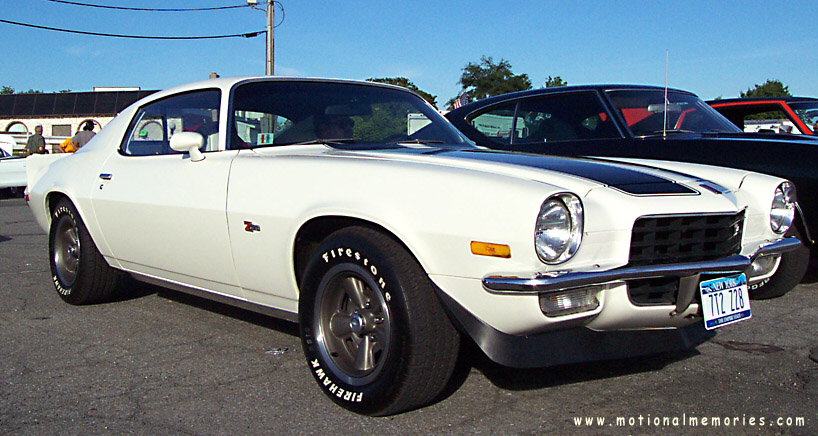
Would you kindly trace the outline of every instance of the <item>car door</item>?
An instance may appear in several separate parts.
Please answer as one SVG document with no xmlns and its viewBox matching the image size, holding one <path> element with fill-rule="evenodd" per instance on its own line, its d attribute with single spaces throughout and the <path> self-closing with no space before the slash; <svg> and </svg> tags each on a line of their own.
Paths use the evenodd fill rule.
<svg viewBox="0 0 818 436">
<path fill-rule="evenodd" d="M 221 94 L 219 90 L 211 89 L 180 94 L 150 103 L 139 110 L 132 121 L 119 150 L 104 163 L 99 175 L 99 187 L 91 197 L 97 221 L 102 223 L 103 236 L 117 261 L 126 270 L 232 296 L 242 296 L 233 266 L 227 227 L 225 206 L 227 195 L 227 184 L 231 161 L 237 151 L 219 151 L 219 118 Z M 202 133 L 204 160 L 193 162 L 188 154 L 170 150 L 169 141 L 172 135 L 184 131 Z"/>
</svg>

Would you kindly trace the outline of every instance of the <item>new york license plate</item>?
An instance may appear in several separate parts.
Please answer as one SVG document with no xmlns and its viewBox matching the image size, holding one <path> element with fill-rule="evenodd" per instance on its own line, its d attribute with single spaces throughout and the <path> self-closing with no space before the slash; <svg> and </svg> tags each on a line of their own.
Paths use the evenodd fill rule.
<svg viewBox="0 0 818 436">
<path fill-rule="evenodd" d="M 709 330 L 751 318 L 750 303 L 746 278 L 746 274 L 736 276 L 704 281 L 700 283 L 700 288 L 705 328 Z"/>
</svg>

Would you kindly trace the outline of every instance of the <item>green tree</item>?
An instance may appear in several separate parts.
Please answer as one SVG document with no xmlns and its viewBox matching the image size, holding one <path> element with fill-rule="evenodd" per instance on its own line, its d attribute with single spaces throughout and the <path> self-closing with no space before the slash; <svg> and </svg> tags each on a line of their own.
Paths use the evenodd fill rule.
<svg viewBox="0 0 818 436">
<path fill-rule="evenodd" d="M 527 74 L 514 74 L 511 70 L 512 66 L 509 62 L 501 58 L 499 62 L 495 63 L 492 57 L 482 56 L 480 62 L 476 63 L 471 62 L 464 67 L 459 82 L 462 90 L 471 101 L 515 91 L 527 90 L 532 88 L 531 82 Z M 446 102 L 449 108 L 453 107 L 456 97 Z"/>
<path fill-rule="evenodd" d="M 409 106 L 405 104 L 391 103 L 377 103 L 372 106 L 372 112 L 371 116 L 365 117 L 352 117 L 354 124 L 354 137 L 369 141 L 381 141 L 391 136 L 403 134 L 404 136 L 407 131 L 407 123 L 409 112 Z"/>
<path fill-rule="evenodd" d="M 43 93 L 44 91 L 40 90 L 30 89 L 26 91 L 22 91 L 18 92 L 13 87 L 7 86 L 2 86 L 0 89 L 0 95 L 23 94 Z M 64 93 L 71 92 L 71 90 L 68 89 L 64 90 L 60 90 L 59 93 Z"/>
<path fill-rule="evenodd" d="M 780 80 L 767 79 L 765 83 L 760 85 L 756 84 L 754 88 L 750 88 L 745 92 L 741 92 L 740 96 L 743 98 L 750 97 L 773 97 L 792 96 L 788 90 L 788 86 L 784 86 Z"/>
<path fill-rule="evenodd" d="M 546 80 L 545 85 L 546 88 L 557 87 L 567 86 L 569 84 L 560 77 L 562 76 L 556 76 L 552 78 L 550 75 Z"/>
<path fill-rule="evenodd" d="M 784 86 L 782 82 L 778 80 L 768 79 L 765 83 L 760 85 L 758 84 L 739 95 L 743 98 L 750 97 L 787 97 L 791 96 L 787 86 Z M 760 113 L 756 113 L 745 116 L 745 121 L 750 120 L 783 120 L 788 118 L 786 114 L 782 111 L 773 111 Z"/>
<path fill-rule="evenodd" d="M 383 83 L 403 87 L 411 90 L 417 93 L 431 104 L 432 106 L 437 107 L 436 96 L 433 95 L 420 89 L 410 80 L 404 77 L 389 77 L 385 78 L 369 78 L 367 81 L 379 83 Z"/>
</svg>

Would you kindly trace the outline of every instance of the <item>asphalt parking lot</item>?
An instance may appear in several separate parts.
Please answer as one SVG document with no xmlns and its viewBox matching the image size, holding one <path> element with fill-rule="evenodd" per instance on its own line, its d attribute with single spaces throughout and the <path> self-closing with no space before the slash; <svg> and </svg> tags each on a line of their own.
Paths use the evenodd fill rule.
<svg viewBox="0 0 818 436">
<path fill-rule="evenodd" d="M 496 365 L 468 346 L 461 351 L 460 364 L 445 398 L 431 406 L 396 416 L 377 418 L 357 416 L 337 407 L 316 386 L 305 365 L 295 325 L 155 287 L 138 286 L 129 299 L 103 305 L 76 307 L 63 303 L 53 290 L 47 259 L 47 237 L 34 222 L 23 199 L 0 199 L 0 434 L 21 435 L 64 434 L 359 434 L 656 434 L 818 434 L 818 265 L 813 264 L 805 281 L 781 299 L 752 302 L 752 319 L 719 329 L 715 338 L 692 351 L 650 357 L 531 370 L 513 370 Z"/>
</svg>

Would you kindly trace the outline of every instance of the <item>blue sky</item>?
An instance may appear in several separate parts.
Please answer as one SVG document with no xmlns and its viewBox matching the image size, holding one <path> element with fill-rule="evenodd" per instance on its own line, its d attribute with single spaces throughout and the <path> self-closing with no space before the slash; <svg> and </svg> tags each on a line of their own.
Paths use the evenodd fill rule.
<svg viewBox="0 0 818 436">
<path fill-rule="evenodd" d="M 818 29 L 814 21 L 818 8 L 813 1 L 626 1 L 489 1 L 401 2 L 385 0 L 281 0 L 285 19 L 275 30 L 276 74 L 354 79 L 403 76 L 436 97 L 440 107 L 459 92 L 458 80 L 464 66 L 485 56 L 508 60 L 517 74 L 527 73 L 535 87 L 543 86 L 547 76 L 560 76 L 570 84 L 608 83 L 665 84 L 665 50 L 669 51 L 669 85 L 698 93 L 702 98 L 731 97 L 769 78 L 781 80 L 794 95 L 818 96 Z M 96 86 L 137 86 L 147 89 L 160 89 L 206 78 L 211 71 L 223 77 L 264 74 L 265 37 L 190 41 L 136 40 L 67 34 L 0 23 L 0 34 L 5 54 L 0 61 L 0 84 L 20 91 L 30 89 L 87 91 Z M 161 13 L 105 10 L 37 0 L 13 1 L 0 1 L 0 18 L 44 26 L 105 33 L 184 36 L 245 33 L 265 29 L 265 13 L 245 8 L 214 12 Z M 245 0 L 74 0 L 85 3 L 147 8 L 193 8 L 244 4 Z"/>
</svg>

